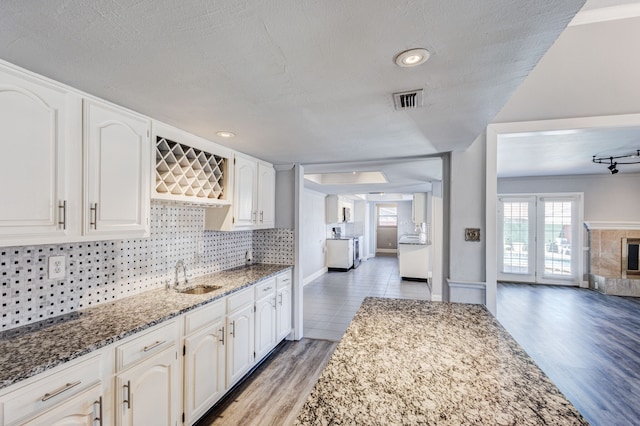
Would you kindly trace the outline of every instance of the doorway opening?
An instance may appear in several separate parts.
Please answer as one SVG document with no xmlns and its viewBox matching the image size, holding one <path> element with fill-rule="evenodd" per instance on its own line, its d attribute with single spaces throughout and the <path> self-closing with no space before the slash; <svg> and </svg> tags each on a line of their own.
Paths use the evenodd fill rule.
<svg viewBox="0 0 640 426">
<path fill-rule="evenodd" d="M 393 203 L 394 204 L 376 204 L 376 254 L 393 254 L 397 253 L 398 230 L 398 213 L 397 204 Z"/>
</svg>

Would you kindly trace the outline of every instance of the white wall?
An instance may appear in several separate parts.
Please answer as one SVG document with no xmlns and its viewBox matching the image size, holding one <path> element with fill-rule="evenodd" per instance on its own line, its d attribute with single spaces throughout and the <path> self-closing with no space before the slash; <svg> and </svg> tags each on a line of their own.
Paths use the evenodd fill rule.
<svg viewBox="0 0 640 426">
<path fill-rule="evenodd" d="M 485 199 L 485 164 L 484 160 L 485 152 L 485 139 L 484 135 L 477 139 L 465 152 L 452 152 L 451 159 L 450 204 L 450 267 L 449 278 L 454 281 L 484 282 L 485 278 Z M 465 241 L 465 228 L 481 228 L 481 242 L 471 242 Z"/>
<path fill-rule="evenodd" d="M 275 228 L 281 228 L 294 229 L 294 215 L 295 211 L 294 207 L 295 183 L 295 173 L 293 168 L 286 170 L 280 170 L 276 167 L 276 178 L 275 182 L 276 186 L 275 195 Z"/>
<path fill-rule="evenodd" d="M 540 177 L 504 178 L 498 179 L 498 194 L 529 193 L 584 192 L 584 221 L 640 221 L 640 198 L 637 191 L 640 186 L 640 174 L 624 174 L 620 173 L 616 175 L 591 175 Z"/>
<path fill-rule="evenodd" d="M 640 112 L 640 86 L 637 82 L 640 74 L 640 57 L 637 53 L 640 36 L 640 18 L 624 19 L 569 27 L 564 31 L 496 117 L 494 123 L 627 114 Z"/>
<path fill-rule="evenodd" d="M 302 241 L 301 253 L 302 263 L 302 271 L 305 283 L 310 279 L 319 274 L 326 272 L 325 249 L 327 226 L 325 222 L 325 194 L 314 191 L 308 189 L 304 189 L 301 210 L 301 224 L 304 237 Z"/>
</svg>

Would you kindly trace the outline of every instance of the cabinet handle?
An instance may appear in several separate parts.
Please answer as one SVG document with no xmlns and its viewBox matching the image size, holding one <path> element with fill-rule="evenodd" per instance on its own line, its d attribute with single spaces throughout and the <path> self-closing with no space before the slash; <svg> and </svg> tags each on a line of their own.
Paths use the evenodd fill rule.
<svg viewBox="0 0 640 426">
<path fill-rule="evenodd" d="M 100 426 L 104 425 L 103 424 L 103 419 L 102 421 L 103 415 L 103 411 L 102 396 L 100 396 L 98 400 L 94 402 L 94 408 L 97 403 L 98 407 L 98 416 L 93 418 L 93 422 L 94 424 L 97 420 L 99 425 Z"/>
<path fill-rule="evenodd" d="M 126 398 L 122 402 L 127 404 L 127 408 L 131 409 L 131 396 L 130 381 L 127 381 L 127 384 L 122 387 L 127 389 Z"/>
<path fill-rule="evenodd" d="M 261 211 L 260 212 L 260 223 L 263 223 L 263 219 L 264 215 L 263 213 L 265 212 Z"/>
<path fill-rule="evenodd" d="M 277 306 L 276 300 L 276 296 L 275 298 L 274 296 L 273 301 L 273 302 L 272 306 L 275 310 Z"/>
<path fill-rule="evenodd" d="M 98 203 L 94 203 L 90 208 L 93 218 L 91 222 L 90 223 L 90 227 L 93 226 L 93 230 L 97 230 L 97 215 Z"/>
<path fill-rule="evenodd" d="M 235 321 L 232 321 L 230 325 L 230 335 L 235 338 Z"/>
<path fill-rule="evenodd" d="M 283 303 L 283 295 L 282 291 L 279 295 L 280 301 L 279 299 L 279 304 L 282 305 Z"/>
<path fill-rule="evenodd" d="M 156 342 L 150 345 L 144 347 L 143 351 L 146 352 L 147 352 L 157 347 L 158 346 L 163 344 L 167 342 L 165 341 L 156 341 Z"/>
<path fill-rule="evenodd" d="M 69 383 L 68 383 L 53 391 L 49 393 L 45 393 L 41 399 L 43 402 L 48 400 L 70 389 L 79 385 L 80 385 L 81 381 L 77 381 Z"/>
<path fill-rule="evenodd" d="M 257 214 L 256 210 L 255 212 L 254 210 L 252 213 L 252 222 L 255 223 L 257 222 L 256 218 Z"/>
<path fill-rule="evenodd" d="M 265 288 L 264 287 L 263 292 L 267 292 L 272 290 L 272 287 L 267 287 L 269 288 Z"/>
<path fill-rule="evenodd" d="M 221 339 L 218 341 L 220 341 L 222 345 L 224 345 L 225 339 L 225 328 L 224 326 L 219 330 L 220 332 Z"/>
<path fill-rule="evenodd" d="M 62 230 L 66 230 L 66 213 L 67 201 L 63 200 L 61 204 L 60 203 L 58 207 L 61 212 L 59 212 L 59 213 L 61 220 L 58 221 L 58 225 L 62 226 Z"/>
</svg>

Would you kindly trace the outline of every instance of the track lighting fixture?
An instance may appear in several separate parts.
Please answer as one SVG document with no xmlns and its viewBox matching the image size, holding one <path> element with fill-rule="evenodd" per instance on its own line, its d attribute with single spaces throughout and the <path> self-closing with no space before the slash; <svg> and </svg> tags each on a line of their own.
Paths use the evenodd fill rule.
<svg viewBox="0 0 640 426">
<path fill-rule="evenodd" d="M 609 161 L 607 168 L 612 175 L 619 173 L 618 164 L 640 164 L 640 149 L 634 153 L 622 155 L 613 156 L 607 156 L 597 157 L 595 154 L 592 159 L 593 163 L 601 164 L 605 164 Z"/>
</svg>

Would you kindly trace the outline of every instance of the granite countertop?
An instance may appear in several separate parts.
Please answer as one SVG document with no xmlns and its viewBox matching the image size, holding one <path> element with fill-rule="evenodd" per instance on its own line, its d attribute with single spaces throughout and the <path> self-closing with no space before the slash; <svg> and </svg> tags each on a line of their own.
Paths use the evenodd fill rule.
<svg viewBox="0 0 640 426">
<path fill-rule="evenodd" d="M 194 295 L 179 293 L 174 290 L 158 289 L 79 311 L 74 315 L 67 315 L 68 320 L 37 330 L 27 326 L 4 333 L 4 337 L 0 340 L 0 389 L 88 353 L 193 309 L 214 301 L 263 279 L 292 268 L 292 266 L 255 264 L 250 266 L 228 270 L 190 280 L 189 286 L 208 284 L 222 287 L 207 294 Z"/>
<path fill-rule="evenodd" d="M 497 321 L 483 306 L 406 300 L 366 298 L 324 370 L 296 420 L 297 425 L 397 424 L 462 425 L 476 424 L 489 425 L 584 425 L 588 424 L 575 408 Z"/>
</svg>

